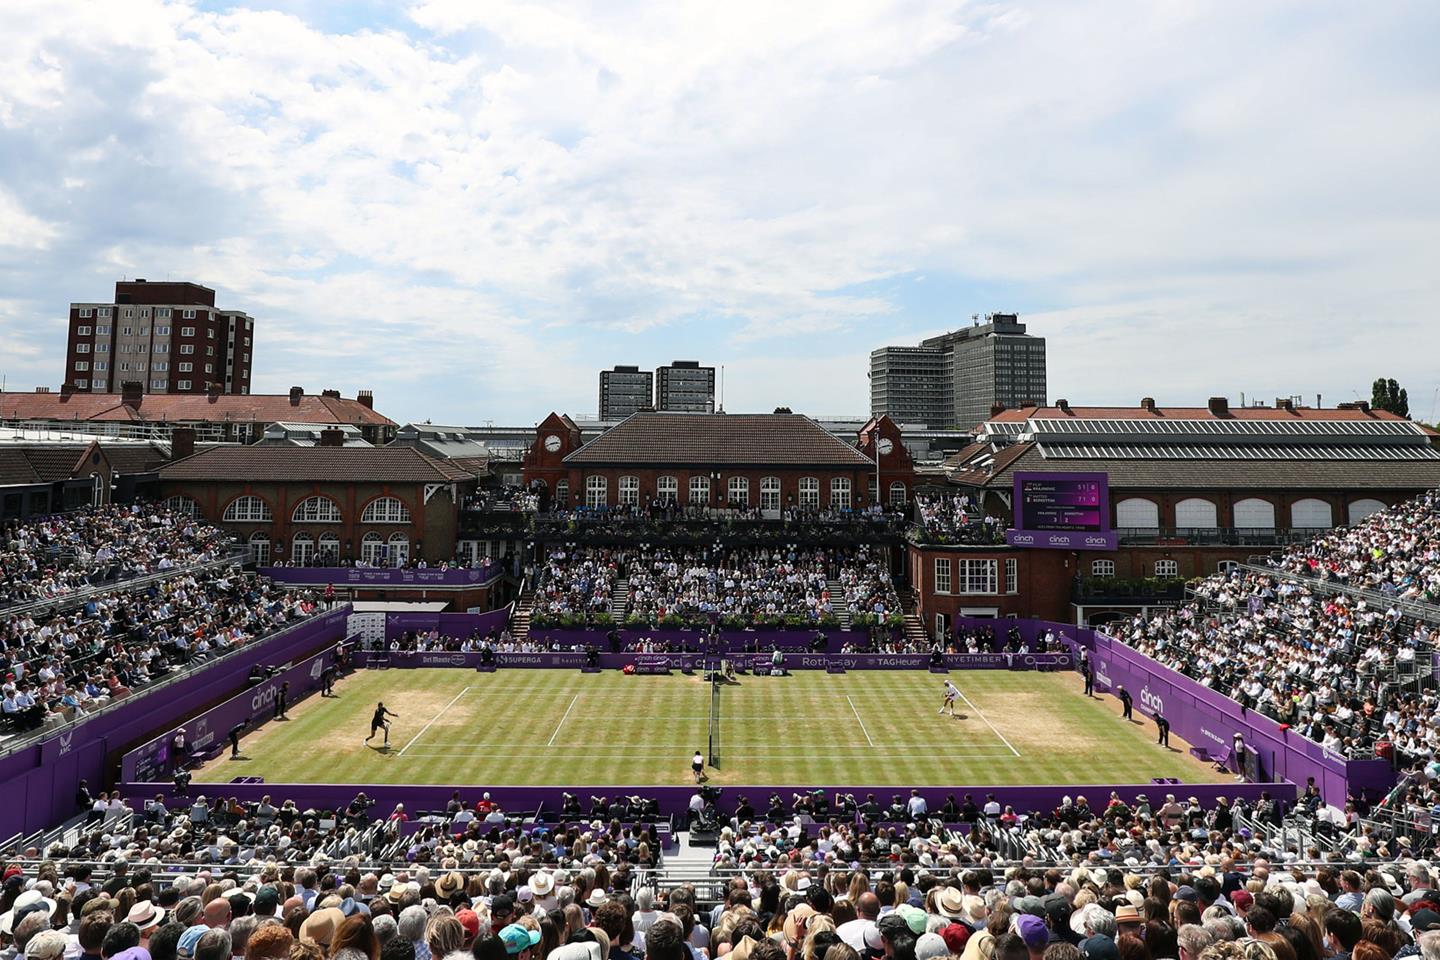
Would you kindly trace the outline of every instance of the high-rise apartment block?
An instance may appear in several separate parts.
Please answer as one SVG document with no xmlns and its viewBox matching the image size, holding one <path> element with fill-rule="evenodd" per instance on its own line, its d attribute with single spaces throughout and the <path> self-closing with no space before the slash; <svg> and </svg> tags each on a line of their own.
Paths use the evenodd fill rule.
<svg viewBox="0 0 1440 960">
<path fill-rule="evenodd" d="M 670 411 L 704 413 L 715 413 L 715 385 L 716 371 L 714 367 L 701 367 L 697 361 L 676 361 L 656 369 L 655 376 L 655 410 L 660 411 Z"/>
<path fill-rule="evenodd" d="M 618 420 L 652 407 L 654 375 L 651 371 L 643 371 L 637 366 L 618 365 L 612 370 L 601 371 L 599 383 L 599 419 L 604 420 Z"/>
<path fill-rule="evenodd" d="M 250 394 L 254 329 L 254 319 L 240 311 L 216 309 L 213 289 L 189 282 L 151 282 L 141 279 L 116 283 L 113 303 L 71 303 L 64 383 L 87 392 L 120 392 L 124 384 L 139 384 L 143 393 L 206 394 L 213 383 L 224 394 Z"/>
<path fill-rule="evenodd" d="M 1011 409 L 1047 403 L 1045 339 L 1028 334 L 1016 314 L 993 314 L 971 326 L 922 341 L 918 347 L 890 346 L 872 351 L 870 369 L 872 415 L 885 414 L 899 423 L 924 423 L 932 427 L 968 429 L 988 419 L 995 403 Z"/>
</svg>

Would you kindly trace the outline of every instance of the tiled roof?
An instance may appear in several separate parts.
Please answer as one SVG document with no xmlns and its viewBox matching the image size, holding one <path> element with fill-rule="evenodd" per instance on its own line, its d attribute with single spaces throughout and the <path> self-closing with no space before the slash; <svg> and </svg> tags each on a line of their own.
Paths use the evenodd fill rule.
<svg viewBox="0 0 1440 960">
<path fill-rule="evenodd" d="M 1203 489 L 1421 490 L 1440 487 L 1440 460 L 1378 462 L 1371 460 L 1245 460 L 1211 459 L 1184 460 L 1162 459 L 1075 459 L 1045 458 L 1036 444 L 1023 443 L 1007 447 L 997 458 L 995 472 L 973 468 L 973 456 L 951 474 L 952 481 L 963 485 L 1007 489 L 1013 486 L 1014 471 L 1057 472 L 1106 472 L 1111 489 Z"/>
<path fill-rule="evenodd" d="M 290 422 L 377 425 L 393 425 L 393 421 L 356 400 L 307 394 L 292 403 L 289 395 L 209 395 L 146 394 L 136 409 L 122 403 L 120 394 L 79 392 L 67 397 L 59 393 L 0 392 L 0 419 L 31 420 L 73 420 L 179 422 Z"/>
<path fill-rule="evenodd" d="M 1204 420 L 1217 419 L 1285 421 L 1308 420 L 1320 421 L 1377 420 L 1402 421 L 1406 419 L 1384 411 L 1349 409 L 1298 407 L 1292 410 L 1269 407 L 1232 407 L 1219 416 L 1205 407 L 1165 407 L 1157 404 L 1154 410 L 1138 407 L 1069 407 L 1068 411 L 1055 407 L 1027 407 L 1005 411 L 991 418 L 990 422 L 1022 422 L 1033 419 L 1135 419 Z"/>
<path fill-rule="evenodd" d="M 175 462 L 160 471 L 163 480 L 297 482 L 431 483 L 472 480 L 474 474 L 429 457 L 410 447 L 312 447 L 250 445 L 216 447 Z"/>
<path fill-rule="evenodd" d="M 81 459 L 91 444 L 66 444 L 33 443 L 0 447 L 0 485 L 49 483 L 84 474 Z M 151 472 L 164 463 L 166 458 L 162 451 L 150 444 L 102 444 L 102 449 L 116 474 L 130 475 Z"/>
<path fill-rule="evenodd" d="M 797 414 L 692 414 L 655 412 L 634 414 L 564 459 L 567 465 L 677 465 L 686 464 L 710 466 L 767 465 L 873 467 L 873 461 L 808 418 Z"/>
</svg>

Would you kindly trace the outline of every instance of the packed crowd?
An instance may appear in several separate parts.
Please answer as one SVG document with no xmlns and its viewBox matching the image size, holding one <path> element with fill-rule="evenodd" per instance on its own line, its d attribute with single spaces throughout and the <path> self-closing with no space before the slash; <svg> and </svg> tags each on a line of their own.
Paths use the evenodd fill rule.
<svg viewBox="0 0 1440 960">
<path fill-rule="evenodd" d="M 93 508 L 37 519 L 9 522 L 0 528 L 0 608 L 28 602 L 58 600 L 103 585 L 176 568 L 194 565 L 225 557 L 232 544 L 220 530 L 189 516 L 155 504 L 138 503 Z"/>
<path fill-rule="evenodd" d="M 0 615 L 0 694 L 0 719 L 12 732 L 65 723 L 151 683 L 191 661 L 223 654 L 290 621 L 310 616 L 318 606 L 311 594 L 287 590 L 229 567 L 181 574 L 132 592 L 121 589 L 89 597 L 80 607 L 48 614 Z"/>
<path fill-rule="evenodd" d="M 570 615 L 587 617 L 599 613 L 608 613 L 617 576 L 617 551 L 610 548 L 568 545 L 551 548 L 535 577 L 535 592 L 531 615 L 555 617 Z"/>
<path fill-rule="evenodd" d="M 1369 866 L 1285 864 L 1247 843 L 1216 848 L 1205 835 L 1226 831 L 1216 810 L 1200 817 L 1171 799 L 1147 813 L 1113 800 L 1097 815 L 1078 797 L 1050 815 L 1064 829 L 1081 834 L 1091 822 L 1109 823 L 1115 837 L 1157 829 L 1176 839 L 1174 855 L 1160 861 L 1142 840 L 1130 850 L 1092 849 L 1081 862 L 1057 868 L 984 859 L 967 865 L 948 854 L 928 859 L 924 834 L 906 835 L 868 869 L 848 858 L 864 854 L 852 837 L 824 828 L 795 855 L 745 862 L 710 903 L 688 884 L 657 891 L 593 843 L 600 832 L 614 851 L 634 840 L 613 825 L 579 838 L 554 865 L 521 838 L 483 868 L 466 860 L 473 823 L 446 837 L 429 860 L 367 870 L 356 855 L 242 861 L 230 812 L 199 804 L 205 856 L 178 876 L 135 855 L 109 857 L 100 872 L 65 849 L 35 867 L 7 866 L 0 895 L 0 955 L 7 958 L 129 960 L 618 960 L 1149 960 L 1385 960 L 1440 959 L 1440 893 L 1430 864 L 1411 860 Z M 285 837 L 311 815 L 272 807 L 268 813 Z M 1007 815 L 981 811 L 976 823 L 1002 823 Z"/>
<path fill-rule="evenodd" d="M 986 515 L 968 494 L 951 493 L 934 495 L 916 495 L 915 500 L 915 516 L 922 542 L 946 544 L 1003 544 L 1006 524 L 998 518 Z"/>
<path fill-rule="evenodd" d="M 1285 552 L 1274 574 L 1235 569 L 1194 584 L 1195 603 L 1114 626 L 1115 636 L 1136 649 L 1339 753 L 1356 757 L 1373 755 L 1377 743 L 1389 744 L 1403 764 L 1424 763 L 1435 757 L 1440 741 L 1434 692 L 1406 692 L 1397 680 L 1397 668 L 1432 655 L 1435 627 L 1403 616 L 1400 610 L 1285 575 L 1283 571 L 1364 585 L 1395 596 L 1423 599 L 1440 576 L 1440 541 L 1435 538 L 1435 494 L 1430 494 Z"/>
</svg>

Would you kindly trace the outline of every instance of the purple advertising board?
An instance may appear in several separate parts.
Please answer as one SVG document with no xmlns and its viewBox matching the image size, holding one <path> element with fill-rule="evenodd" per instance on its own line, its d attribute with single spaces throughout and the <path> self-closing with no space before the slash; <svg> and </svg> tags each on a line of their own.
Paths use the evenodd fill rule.
<svg viewBox="0 0 1440 960">
<path fill-rule="evenodd" d="M 279 583 L 323 587 L 330 584 L 340 587 L 459 587 L 484 585 L 504 572 L 499 564 L 488 562 L 479 567 L 465 568 L 373 568 L 351 567 L 261 567 L 257 572 Z"/>
<path fill-rule="evenodd" d="M 770 650 L 777 646 L 783 650 L 809 650 L 818 632 L 826 634 L 826 651 L 838 653 L 847 640 L 859 638 L 868 642 L 868 635 L 862 631 L 845 631 L 835 628 L 813 629 L 723 629 L 718 632 L 722 648 L 729 653 L 757 649 Z M 708 631 L 702 629 L 625 627 L 616 630 L 623 645 L 652 641 L 676 647 L 698 650 L 706 643 Z M 582 647 L 592 644 L 602 649 L 609 648 L 608 630 L 602 629 L 533 627 L 529 635 L 539 643 L 557 643 L 566 648 Z"/>
<path fill-rule="evenodd" d="M 499 609 L 476 614 L 468 613 L 392 612 L 385 615 L 385 635 L 387 639 L 395 639 L 407 632 L 427 633 L 432 631 L 441 636 L 463 639 L 477 633 L 483 637 L 493 631 L 497 633 L 505 628 L 510 618 L 510 606 Z"/>
<path fill-rule="evenodd" d="M 823 670 L 837 664 L 848 670 L 871 669 L 929 669 L 931 656 L 924 654 L 829 654 L 791 653 L 786 656 L 785 667 L 792 670 Z M 963 670 L 1066 670 L 1074 668 L 1074 657 L 1068 653 L 1034 654 L 979 653 L 944 655 L 946 669 Z M 686 653 L 601 653 L 597 654 L 597 665 L 604 670 L 619 670 L 631 665 L 642 666 L 664 665 L 677 670 L 701 669 L 702 655 Z M 391 668 L 478 668 L 483 660 L 480 653 L 427 651 L 408 653 L 399 652 L 384 654 Z M 495 653 L 494 663 L 497 668 L 579 669 L 587 664 L 584 652 L 534 652 L 530 653 Z M 358 653 L 356 662 L 367 663 L 378 654 Z M 758 653 L 755 660 L 769 666 L 769 655 Z"/>
<path fill-rule="evenodd" d="M 1007 543 L 1013 546 L 1077 550 L 1084 549 L 1116 549 L 1119 536 L 1111 530 L 1109 508 L 1108 475 L 1102 472 L 1078 473 L 1058 473 L 1023 471 L 1014 473 L 1014 528 L 1006 532 Z"/>
</svg>

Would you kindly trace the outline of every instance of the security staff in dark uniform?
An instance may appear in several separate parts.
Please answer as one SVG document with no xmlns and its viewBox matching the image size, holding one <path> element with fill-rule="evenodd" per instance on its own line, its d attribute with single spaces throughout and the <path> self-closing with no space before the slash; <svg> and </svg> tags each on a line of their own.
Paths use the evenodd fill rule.
<svg viewBox="0 0 1440 960">
<path fill-rule="evenodd" d="M 1158 737 L 1157 744 L 1162 746 L 1169 747 L 1170 722 L 1157 710 L 1154 715 L 1154 719 L 1157 726 Z"/>
<path fill-rule="evenodd" d="M 287 719 L 286 716 L 289 682 L 282 682 L 281 686 L 277 692 L 274 708 L 273 719 L 278 720 Z"/>
<path fill-rule="evenodd" d="M 250 718 L 248 717 L 235 724 L 228 732 L 227 736 L 232 750 L 231 759 L 239 758 L 239 739 L 241 735 L 250 722 Z"/>
<path fill-rule="evenodd" d="M 1122 719 L 1130 720 L 1133 719 L 1133 696 L 1122 686 L 1117 687 L 1117 696 L 1120 700 L 1122 704 Z"/>
<path fill-rule="evenodd" d="M 1088 697 L 1093 697 L 1094 693 L 1094 675 L 1088 651 L 1082 649 L 1080 653 L 1080 668 L 1084 681 L 1084 695 Z"/>
</svg>

